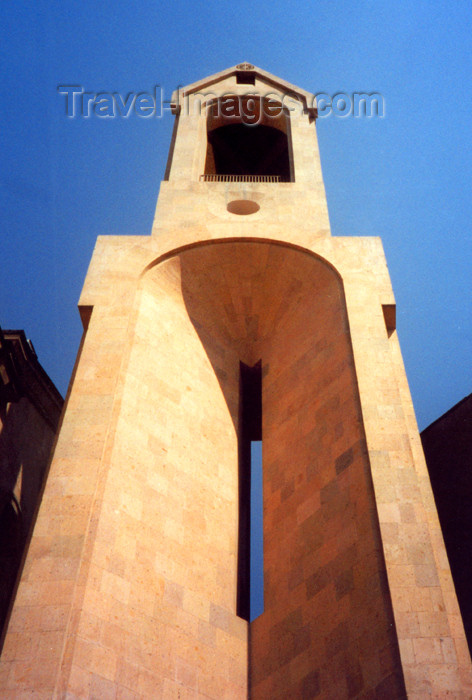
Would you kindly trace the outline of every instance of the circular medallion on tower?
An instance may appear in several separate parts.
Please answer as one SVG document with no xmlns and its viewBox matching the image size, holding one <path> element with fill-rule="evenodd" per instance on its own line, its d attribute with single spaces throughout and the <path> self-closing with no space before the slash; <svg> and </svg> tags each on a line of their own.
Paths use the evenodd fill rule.
<svg viewBox="0 0 472 700">
<path fill-rule="evenodd" d="M 255 201 L 244 199 L 234 200 L 227 204 L 227 211 L 233 214 L 242 215 L 248 215 L 253 214 L 260 210 L 260 206 Z"/>
<path fill-rule="evenodd" d="M 239 70 L 253 70 L 255 66 L 249 63 L 242 63 L 240 64 L 239 64 L 235 67 Z"/>
</svg>

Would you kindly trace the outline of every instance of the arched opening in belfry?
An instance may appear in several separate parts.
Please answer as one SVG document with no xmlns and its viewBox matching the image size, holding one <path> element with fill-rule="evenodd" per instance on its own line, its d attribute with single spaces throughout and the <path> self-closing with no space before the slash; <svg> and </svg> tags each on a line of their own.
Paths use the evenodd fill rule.
<svg viewBox="0 0 472 700">
<path fill-rule="evenodd" d="M 214 101 L 209 106 L 207 120 L 207 149 L 205 167 L 205 179 L 222 179 L 232 177 L 242 181 L 247 180 L 277 182 L 289 182 L 294 180 L 291 152 L 289 115 L 283 105 L 271 99 L 254 96 L 229 95 Z"/>
</svg>

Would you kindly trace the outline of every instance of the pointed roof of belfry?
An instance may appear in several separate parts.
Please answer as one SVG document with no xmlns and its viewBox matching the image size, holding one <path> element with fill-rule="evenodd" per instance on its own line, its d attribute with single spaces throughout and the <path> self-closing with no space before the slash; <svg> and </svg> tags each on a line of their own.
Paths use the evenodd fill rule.
<svg viewBox="0 0 472 700">
<path fill-rule="evenodd" d="M 284 80 L 250 63 L 244 62 L 212 75 L 201 79 L 187 86 L 181 87 L 172 93 L 172 108 L 175 109 L 179 102 L 179 97 L 181 98 L 191 94 L 208 88 L 234 75 L 246 73 L 259 78 L 266 83 L 284 92 L 288 96 L 292 96 L 298 98 L 304 105 L 305 109 L 312 109 L 316 104 L 315 95 Z"/>
</svg>

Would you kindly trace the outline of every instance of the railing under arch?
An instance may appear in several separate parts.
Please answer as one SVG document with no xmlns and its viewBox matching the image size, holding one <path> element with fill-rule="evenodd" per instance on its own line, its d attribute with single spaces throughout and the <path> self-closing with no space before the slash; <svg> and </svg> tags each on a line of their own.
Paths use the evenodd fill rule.
<svg viewBox="0 0 472 700">
<path fill-rule="evenodd" d="M 203 174 L 199 176 L 201 182 L 243 182 L 266 183 L 277 183 L 281 181 L 280 175 L 240 175 L 218 174 Z"/>
</svg>

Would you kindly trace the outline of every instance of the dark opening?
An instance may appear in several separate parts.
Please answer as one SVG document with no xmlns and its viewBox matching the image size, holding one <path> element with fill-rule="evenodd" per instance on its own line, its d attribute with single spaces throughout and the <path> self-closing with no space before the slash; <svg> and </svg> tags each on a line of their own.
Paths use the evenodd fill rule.
<svg viewBox="0 0 472 700">
<path fill-rule="evenodd" d="M 276 128 L 261 124 L 257 125 L 250 125 L 242 123 L 237 123 L 220 127 L 208 133 L 208 139 L 213 151 L 215 174 L 245 175 L 280 175 L 280 180 L 286 182 L 290 181 L 290 172 L 288 142 L 286 134 Z"/>
<path fill-rule="evenodd" d="M 236 80 L 237 84 L 246 84 L 255 85 L 255 74 L 254 72 L 246 71 L 241 71 L 236 73 Z"/>
<path fill-rule="evenodd" d="M 252 464 L 251 453 L 258 454 L 253 444 L 262 440 L 262 381 L 261 360 L 252 368 L 240 362 L 240 406 L 239 429 L 239 527 L 237 615 L 249 621 L 253 619 L 251 615 L 251 599 L 255 581 L 251 581 L 251 541 L 254 534 L 258 541 L 262 539 L 262 532 L 258 532 L 251 520 L 251 509 L 254 513 L 262 510 L 258 508 L 251 508 L 252 495 L 251 472 L 257 473 L 257 466 Z M 260 615 L 261 603 L 255 606 Z M 258 587 L 262 587 L 264 582 L 257 580 Z M 262 501 L 262 493 L 260 493 L 259 501 Z M 259 516 L 256 521 L 261 521 Z M 255 569 L 261 569 L 256 565 Z"/>
<path fill-rule="evenodd" d="M 242 96 L 228 95 L 211 103 L 208 110 L 207 125 L 208 142 L 205 166 L 205 175 L 275 177 L 275 181 L 284 182 L 294 182 L 291 154 L 290 127 L 289 114 L 282 104 L 272 99 L 248 95 Z"/>
</svg>

